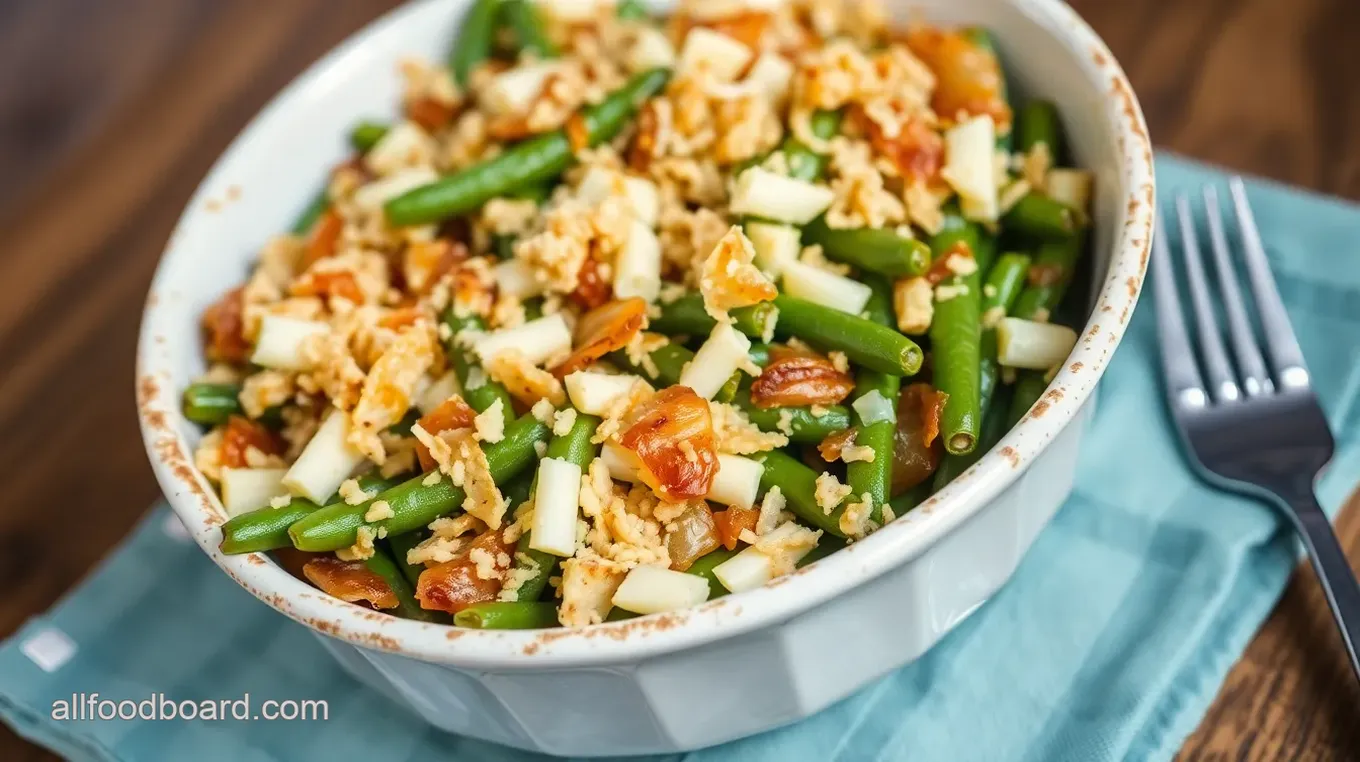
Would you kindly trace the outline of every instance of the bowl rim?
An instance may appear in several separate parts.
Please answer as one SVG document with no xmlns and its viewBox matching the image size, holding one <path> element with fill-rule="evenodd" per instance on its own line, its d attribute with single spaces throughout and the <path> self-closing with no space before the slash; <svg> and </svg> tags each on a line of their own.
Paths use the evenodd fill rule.
<svg viewBox="0 0 1360 762">
<path fill-rule="evenodd" d="M 1117 211 L 1108 270 L 1078 344 L 1035 407 L 971 468 L 907 515 L 843 550 L 759 589 L 716 599 L 691 609 L 575 629 L 524 631 L 481 631 L 405 620 L 335 599 L 290 576 L 259 553 L 226 556 L 217 549 L 224 510 L 209 484 L 193 465 L 192 450 L 179 432 L 189 425 L 182 417 L 168 359 L 152 350 L 163 330 L 184 331 L 186 326 L 173 325 L 156 295 L 166 288 L 167 269 L 179 238 L 218 181 L 223 163 L 264 130 L 273 115 L 301 97 L 339 61 L 363 48 L 368 38 L 422 11 L 424 2 L 400 6 L 363 27 L 308 68 L 272 99 L 233 141 L 195 191 L 167 244 L 148 294 L 137 350 L 137 406 L 143 438 L 154 472 L 170 504 L 202 550 L 236 582 L 273 608 L 321 633 L 361 646 L 452 666 L 507 670 L 620 663 L 696 647 L 791 619 L 914 558 L 980 510 L 1008 486 L 1078 412 L 1094 388 L 1121 339 L 1139 295 L 1148 260 L 1155 200 L 1152 149 L 1141 110 L 1123 71 L 1097 34 L 1061 0 L 1009 0 L 1020 12 L 1058 37 L 1076 54 L 1086 80 L 1105 89 L 1104 118 L 1118 145 L 1120 182 L 1124 195 Z"/>
</svg>

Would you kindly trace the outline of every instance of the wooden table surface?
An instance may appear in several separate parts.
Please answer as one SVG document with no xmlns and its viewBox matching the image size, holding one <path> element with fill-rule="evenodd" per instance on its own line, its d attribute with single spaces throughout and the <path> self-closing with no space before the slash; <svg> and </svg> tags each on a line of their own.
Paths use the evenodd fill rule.
<svg viewBox="0 0 1360 762">
<path fill-rule="evenodd" d="M 52 604 L 127 532 L 158 493 L 138 437 L 132 400 L 134 343 L 142 302 L 154 264 L 182 207 L 214 159 L 241 127 L 274 93 L 325 50 L 394 4 L 391 0 L 0 0 L 0 279 L 11 291 L 0 307 L 0 462 L 10 463 L 8 492 L 0 508 L 0 577 L 9 584 L 0 604 L 0 638 Z M 1157 144 L 1203 159 L 1348 198 L 1360 200 L 1360 52 L 1360 3 L 1352 0 L 1077 0 L 1074 4 L 1106 40 L 1131 76 Z M 1359 694 L 1310 569 L 1297 572 L 1281 604 L 1232 673 L 1182 758 L 1195 760 L 1360 760 Z M 26 761 L 53 758 L 0 728 L 0 759 Z M 1352 559 L 1360 559 L 1360 518 L 1352 505 L 1339 524 Z"/>
</svg>

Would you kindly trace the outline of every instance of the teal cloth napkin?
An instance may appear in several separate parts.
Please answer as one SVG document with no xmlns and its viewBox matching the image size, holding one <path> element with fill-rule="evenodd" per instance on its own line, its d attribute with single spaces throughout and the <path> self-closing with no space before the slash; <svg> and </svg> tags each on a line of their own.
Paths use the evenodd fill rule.
<svg viewBox="0 0 1360 762">
<path fill-rule="evenodd" d="M 1204 488 L 1179 456 L 1162 403 L 1152 309 L 1142 307 L 1108 372 L 1085 444 L 1074 492 L 1001 593 L 921 659 L 802 723 L 678 758 L 719 762 L 1032 760 L 1036 762 L 1168 759 L 1195 728 L 1226 675 L 1278 598 L 1298 557 L 1292 536 L 1268 507 Z M 351 759 L 412 760 L 526 760 L 535 756 L 435 731 L 342 673 L 309 632 L 252 598 L 223 575 L 187 540 L 172 513 L 160 506 L 101 567 L 52 611 L 28 622 L 0 648 L 0 715 L 16 732 L 71 759 L 129 762 L 190 759 L 200 762 Z M 1262 182 L 1248 186 L 1280 287 L 1338 441 L 1338 455 L 1320 486 L 1321 502 L 1333 511 L 1360 476 L 1359 436 L 1360 338 L 1360 208 Z M 95 692 L 109 699 L 235 699 L 249 692 L 254 708 L 267 699 L 325 699 L 330 703 L 327 721 L 65 721 L 52 719 L 54 701 Z M 1157 162 L 1161 197 L 1223 179 L 1222 172 L 1164 155 Z"/>
</svg>

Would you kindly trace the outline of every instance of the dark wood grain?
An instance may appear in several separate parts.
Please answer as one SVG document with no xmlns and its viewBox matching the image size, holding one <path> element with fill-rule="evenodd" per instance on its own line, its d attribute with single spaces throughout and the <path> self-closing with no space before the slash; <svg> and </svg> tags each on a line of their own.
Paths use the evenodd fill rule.
<svg viewBox="0 0 1360 762">
<path fill-rule="evenodd" d="M 0 638 L 51 604 L 127 532 L 157 492 L 139 442 L 131 397 L 135 332 L 150 273 L 181 207 L 218 153 L 273 93 L 325 50 L 394 4 L 393 0 L 0 0 L 0 280 L 8 292 L 0 304 L 0 462 L 11 463 L 6 498 L 0 506 L 0 578 L 10 583 L 0 606 Z M 1072 0 L 1120 58 L 1142 100 L 1155 142 L 1198 158 L 1353 199 L 1360 199 L 1360 46 L 1360 2 L 1347 0 Z M 1209 714 L 1181 755 L 1186 760 L 1360 760 L 1360 730 L 1353 718 L 1360 699 L 1312 574 L 1306 567 L 1294 576 L 1284 600 L 1234 670 Z M 0 759 L 26 762 L 53 758 L 0 728 Z M 1360 518 L 1353 504 L 1339 525 L 1349 553 L 1360 560 Z"/>
</svg>

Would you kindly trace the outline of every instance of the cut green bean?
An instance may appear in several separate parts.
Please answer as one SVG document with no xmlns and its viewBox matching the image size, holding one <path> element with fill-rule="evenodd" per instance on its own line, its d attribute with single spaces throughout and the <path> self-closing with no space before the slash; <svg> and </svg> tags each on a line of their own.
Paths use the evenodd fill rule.
<svg viewBox="0 0 1360 762">
<path fill-rule="evenodd" d="M 361 121 L 351 129 L 350 138 L 351 145 L 360 153 L 366 153 L 374 147 L 388 132 L 389 126 L 383 123 L 371 121 Z"/>
<path fill-rule="evenodd" d="M 841 229 L 828 227 L 823 217 L 819 217 L 804 228 L 804 236 L 809 243 L 820 245 L 826 258 L 852 265 L 861 270 L 895 278 L 923 275 L 930 267 L 931 253 L 928 245 L 922 241 L 904 236 L 890 228 L 865 228 Z"/>
<path fill-rule="evenodd" d="M 1056 166 L 1062 159 L 1066 150 L 1062 127 L 1057 108 L 1051 101 L 1031 99 L 1017 112 L 1015 130 L 1017 146 L 1021 152 L 1027 153 L 1040 143 L 1046 144 L 1052 161 Z"/>
<path fill-rule="evenodd" d="M 1015 304 L 1012 315 L 1022 319 L 1046 322 L 1061 302 L 1069 286 L 1083 247 L 1083 242 L 1079 236 L 1065 241 L 1045 244 L 1041 246 L 1029 271 L 1043 275 L 1024 287 Z"/>
<path fill-rule="evenodd" d="M 291 525 L 321 508 L 313 502 L 302 498 L 293 498 L 287 505 L 277 508 L 268 506 L 232 517 L 222 527 L 222 540 L 219 547 L 222 552 L 230 555 L 266 551 L 286 547 L 291 544 L 288 531 Z M 400 483 L 399 479 L 387 479 L 377 475 L 366 475 L 358 479 L 361 491 L 370 498 Z M 333 498 L 329 505 L 337 504 Z"/>
<path fill-rule="evenodd" d="M 810 444 L 820 443 L 826 436 L 849 428 L 851 424 L 849 409 L 840 405 L 824 406 L 816 416 L 809 407 L 782 407 L 760 408 L 751 403 L 748 389 L 737 390 L 732 403 L 743 411 L 752 423 L 763 431 L 785 433 L 791 442 Z"/>
<path fill-rule="evenodd" d="M 294 235 L 305 236 L 310 232 L 318 219 L 322 216 L 329 206 L 329 199 L 328 188 L 324 188 L 315 196 L 303 210 L 292 226 L 291 231 Z"/>
<path fill-rule="evenodd" d="M 195 423 L 206 426 L 213 426 L 225 422 L 231 415 L 240 415 L 242 411 L 239 401 L 240 385 L 234 384 L 200 383 L 192 383 L 185 389 L 182 400 L 182 410 L 185 418 Z"/>
<path fill-rule="evenodd" d="M 822 177 L 827 163 L 827 157 L 817 152 L 790 134 L 780 144 L 777 151 L 783 154 L 788 176 L 808 182 L 816 181 Z M 842 112 L 834 110 L 818 110 L 813 112 L 810 121 L 810 132 L 821 140 L 829 140 L 839 133 L 842 120 Z M 774 151 L 770 151 L 750 158 L 737 164 L 732 171 L 734 177 L 746 169 L 763 164 Z"/>
<path fill-rule="evenodd" d="M 990 402 L 997 386 L 999 374 L 999 365 L 996 359 L 997 353 L 995 324 L 1011 310 L 1024 285 L 1031 259 L 1028 255 L 1016 252 L 1008 252 L 1000 257 L 988 273 L 982 299 L 982 331 L 980 337 L 980 374 L 979 395 L 980 405 L 984 413 L 984 429 L 991 407 Z"/>
<path fill-rule="evenodd" d="M 475 0 L 462 18 L 456 41 L 450 54 L 449 64 L 458 85 L 464 88 L 468 86 L 472 72 L 481 65 L 491 58 L 497 24 L 500 0 Z"/>
<path fill-rule="evenodd" d="M 856 447 L 870 447 L 874 456 L 872 461 L 856 460 L 847 465 L 847 483 L 852 489 L 847 501 L 858 502 L 868 497 L 872 506 L 871 519 L 881 526 L 883 522 L 883 509 L 887 504 L 890 491 L 896 428 L 896 409 L 901 377 L 866 369 L 857 374 L 854 394 L 856 401 L 876 392 L 892 405 L 893 414 L 889 420 L 866 424 L 855 414 L 856 431 L 854 443 Z M 889 285 L 880 277 L 866 276 L 863 281 L 873 289 L 872 294 L 866 306 L 866 314 L 869 319 L 881 325 L 891 326 L 893 318 Z"/>
<path fill-rule="evenodd" d="M 649 330 L 671 335 L 707 336 L 718 322 L 705 310 L 702 295 L 692 292 L 660 306 L 660 314 L 650 320 Z M 756 304 L 731 310 L 730 315 L 737 330 L 750 337 L 759 338 L 765 334 L 772 321 L 777 321 L 778 309 L 770 302 L 761 302 Z"/>
<path fill-rule="evenodd" d="M 557 57 L 557 48 L 549 38 L 537 9 L 537 3 L 529 0 L 503 0 L 501 10 L 503 21 L 513 34 L 517 48 L 519 53 L 531 55 L 539 59 L 545 59 Z"/>
<path fill-rule="evenodd" d="M 427 538 L 427 532 L 422 529 L 393 536 L 387 538 L 394 560 L 411 585 L 418 585 L 420 573 L 424 570 L 424 566 L 419 564 L 413 565 L 407 561 L 410 550 Z"/>
<path fill-rule="evenodd" d="M 541 629 L 559 626 L 557 607 L 553 602 L 496 602 L 474 603 L 453 616 L 454 624 L 460 627 L 479 629 L 502 630 Z"/>
<path fill-rule="evenodd" d="M 943 458 L 933 477 L 933 491 L 938 491 L 974 464 L 1001 439 L 1009 429 L 1008 412 L 1010 401 L 1010 396 L 1007 390 L 1002 390 L 985 410 L 978 445 L 972 452 L 960 455 L 948 454 Z"/>
<path fill-rule="evenodd" d="M 778 295 L 773 303 L 780 310 L 776 333 L 785 337 L 795 337 L 825 349 L 843 351 L 851 361 L 868 368 L 893 375 L 910 376 L 919 371 L 923 357 L 920 347 L 910 339 L 894 330 L 858 316 L 785 295 Z"/>
<path fill-rule="evenodd" d="M 1037 371 L 1029 371 L 1021 374 L 1015 384 L 1007 416 L 1007 428 L 1013 427 L 1025 416 L 1033 405 L 1038 402 L 1047 389 L 1048 383 L 1044 373 Z"/>
<path fill-rule="evenodd" d="M 413 586 L 387 551 L 380 545 L 373 547 L 373 554 L 364 561 L 366 567 L 380 577 L 394 593 L 399 603 L 394 613 L 403 618 L 428 622 L 448 622 L 447 616 L 440 612 L 427 610 L 421 607 L 415 597 Z"/>
<path fill-rule="evenodd" d="M 565 127 L 518 143 L 495 157 L 430 184 L 416 188 L 385 203 L 386 220 L 394 226 L 408 226 L 435 222 L 478 209 L 488 200 L 531 184 L 545 182 L 558 176 L 575 163 L 576 148 Z M 644 101 L 659 92 L 670 78 L 667 69 L 653 69 L 634 76 L 627 84 L 610 95 L 600 104 L 588 107 L 578 113 L 583 124 L 586 146 L 593 147 L 610 139 L 620 131 Z"/>
<path fill-rule="evenodd" d="M 649 358 L 656 371 L 655 375 L 650 373 L 647 368 L 631 361 L 625 352 L 621 351 L 612 352 L 609 356 L 614 362 L 633 371 L 649 381 L 658 382 L 654 385 L 663 387 L 677 384 L 686 364 L 693 360 L 694 353 L 678 343 L 669 343 L 651 352 Z"/>
<path fill-rule="evenodd" d="M 472 352 L 455 343 L 457 335 L 464 330 L 479 331 L 485 329 L 485 325 L 481 318 L 476 316 L 459 317 L 451 306 L 445 313 L 443 320 L 450 330 L 446 350 L 456 376 L 464 392 L 464 401 L 479 413 L 488 409 L 499 399 L 502 403 L 502 414 L 508 416 L 513 409 L 513 399 L 502 385 L 491 380 L 481 373 L 483 380 L 480 386 L 469 388 L 473 370 L 476 366 Z"/>
<path fill-rule="evenodd" d="M 373 499 L 357 505 L 339 504 L 319 509 L 292 525 L 288 531 L 296 548 L 314 552 L 330 551 L 352 546 L 356 541 L 358 527 L 365 526 L 393 535 L 416 530 L 461 506 L 466 496 L 465 491 L 445 478 L 432 485 L 424 484 L 426 476 L 420 475 L 381 493 Z M 498 483 L 506 483 L 538 459 L 534 444 L 549 439 L 550 429 L 527 413 L 506 426 L 503 440 L 483 447 L 492 478 Z M 385 500 L 393 514 L 390 518 L 369 524 L 363 519 L 374 500 Z"/>
<path fill-rule="evenodd" d="M 949 453 L 967 453 L 975 447 L 981 419 L 980 394 L 980 326 L 981 276 L 975 266 L 969 274 L 952 276 L 936 289 L 935 311 L 929 331 L 933 355 L 933 381 L 936 388 L 948 395 L 940 420 L 940 434 Z M 946 256 L 955 246 L 965 246 L 971 254 L 976 249 L 978 241 L 977 227 L 954 214 L 946 214 L 944 228 L 932 238 L 931 247 L 937 259 Z M 940 293 L 946 289 L 950 292 L 942 299 Z"/>
<path fill-rule="evenodd" d="M 1074 237 L 1080 228 L 1079 216 L 1075 210 L 1037 191 L 1031 191 L 1024 196 L 1002 216 L 1001 223 L 1006 231 L 1042 241 L 1062 241 Z"/>
<path fill-rule="evenodd" d="M 764 465 L 760 486 L 762 493 L 778 485 L 786 501 L 786 507 L 803 522 L 837 537 L 845 537 L 838 524 L 844 507 L 826 513 L 816 502 L 816 480 L 819 475 L 806 465 L 781 451 L 776 450 L 749 456 Z"/>
<path fill-rule="evenodd" d="M 646 20 L 651 17 L 645 3 L 640 0 L 620 0 L 616 9 L 616 14 L 617 18 L 625 20 L 638 21 Z"/>
<path fill-rule="evenodd" d="M 685 571 L 686 573 L 705 578 L 708 582 L 710 591 L 709 600 L 725 596 L 729 591 L 719 582 L 713 571 L 717 566 L 735 556 L 740 551 L 718 548 L 693 561 Z"/>
</svg>

